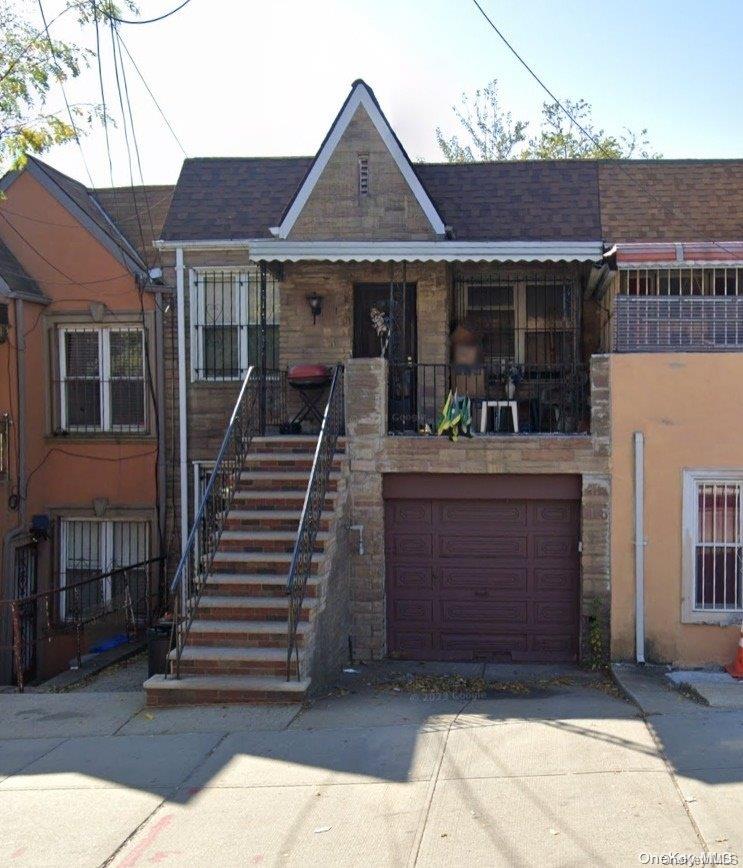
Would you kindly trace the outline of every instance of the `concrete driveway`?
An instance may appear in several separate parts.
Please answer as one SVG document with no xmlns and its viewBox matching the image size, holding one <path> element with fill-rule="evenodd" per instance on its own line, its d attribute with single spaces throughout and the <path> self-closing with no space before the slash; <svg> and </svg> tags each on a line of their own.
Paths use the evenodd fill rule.
<svg viewBox="0 0 743 868">
<path fill-rule="evenodd" d="M 485 676 L 499 678 L 499 689 L 483 689 L 479 680 L 456 684 L 433 677 L 421 685 L 420 677 L 437 669 L 419 669 L 411 681 L 398 677 L 399 666 L 368 670 L 350 678 L 343 688 L 302 710 L 290 707 L 143 710 L 140 692 L 2 695 L 0 703 L 0 864 L 37 865 L 414 865 L 472 864 L 477 865 L 653 864 L 646 859 L 669 853 L 728 853 L 743 858 L 743 712 L 710 710 L 658 685 L 654 711 L 648 716 L 612 691 L 605 680 L 533 670 L 526 679 L 502 668 Z"/>
</svg>

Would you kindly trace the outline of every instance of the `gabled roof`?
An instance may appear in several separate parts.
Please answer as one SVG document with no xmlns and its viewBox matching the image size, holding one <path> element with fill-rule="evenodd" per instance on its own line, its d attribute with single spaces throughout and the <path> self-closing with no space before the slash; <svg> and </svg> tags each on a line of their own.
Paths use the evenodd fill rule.
<svg viewBox="0 0 743 868">
<path fill-rule="evenodd" d="M 287 205 L 275 234 L 280 238 L 286 238 L 305 205 L 350 122 L 359 108 L 363 107 L 386 146 L 428 220 L 434 233 L 440 236 L 445 235 L 445 225 L 408 156 L 383 112 L 371 88 L 359 78 L 353 84 L 350 92 L 329 130 L 299 187 Z"/>
<path fill-rule="evenodd" d="M 48 300 L 37 284 L 28 274 L 4 242 L 0 238 L 0 295 L 8 295 L 44 303 Z"/>
<path fill-rule="evenodd" d="M 143 274 L 146 270 L 146 266 L 140 255 L 118 228 L 95 197 L 94 193 L 78 181 L 62 173 L 33 156 L 28 156 L 26 165 L 22 171 L 27 171 L 53 196 L 117 259 L 129 270 L 136 274 Z M 6 192 L 21 172 L 9 172 L 0 181 L 0 189 Z"/>
</svg>

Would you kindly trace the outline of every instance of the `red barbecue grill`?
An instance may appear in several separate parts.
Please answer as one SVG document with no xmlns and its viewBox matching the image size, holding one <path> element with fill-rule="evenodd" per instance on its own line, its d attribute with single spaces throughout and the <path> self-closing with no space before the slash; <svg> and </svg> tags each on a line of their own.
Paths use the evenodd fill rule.
<svg viewBox="0 0 743 868">
<path fill-rule="evenodd" d="M 323 393 L 330 384 L 332 377 L 331 369 L 326 366 L 314 364 L 299 364 L 288 369 L 287 380 L 290 386 L 298 393 L 303 405 L 290 423 L 291 427 L 300 426 L 304 420 L 309 419 L 316 421 L 318 425 L 322 425 L 322 413 L 318 406 Z"/>
</svg>

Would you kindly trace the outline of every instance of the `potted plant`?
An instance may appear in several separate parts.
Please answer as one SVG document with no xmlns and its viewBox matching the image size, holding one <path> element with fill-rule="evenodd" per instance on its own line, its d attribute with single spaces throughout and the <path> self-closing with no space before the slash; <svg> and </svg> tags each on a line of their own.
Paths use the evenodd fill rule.
<svg viewBox="0 0 743 868">
<path fill-rule="evenodd" d="M 513 400 L 518 386 L 524 377 L 524 371 L 523 366 L 511 361 L 504 370 L 503 378 L 505 391 L 508 401 Z"/>
</svg>

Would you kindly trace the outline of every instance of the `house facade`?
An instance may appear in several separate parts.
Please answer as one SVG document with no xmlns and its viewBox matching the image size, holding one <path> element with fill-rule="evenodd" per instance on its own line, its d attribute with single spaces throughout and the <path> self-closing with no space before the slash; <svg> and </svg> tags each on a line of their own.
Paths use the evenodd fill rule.
<svg viewBox="0 0 743 868">
<path fill-rule="evenodd" d="M 250 367 L 264 372 L 250 411 L 257 421 L 204 573 L 194 566 L 177 676 L 148 682 L 150 702 L 286 696 L 286 647 L 300 649 L 289 671 L 296 697 L 347 660 L 389 657 L 440 660 L 575 661 L 637 658 L 686 665 L 720 664 L 733 657 L 742 610 L 739 416 L 743 337 L 739 301 L 743 260 L 743 163 L 736 161 L 576 161 L 438 165 L 411 163 L 368 85 L 355 83 L 314 158 L 193 159 L 185 161 L 159 241 L 167 285 L 174 291 L 165 332 L 166 414 L 168 490 L 180 541 L 169 560 L 187 571 L 189 531 L 214 492 L 204 492 L 244 378 Z M 289 368 L 306 364 L 343 367 L 344 428 L 327 463 L 325 502 L 316 512 L 309 577 L 295 605 L 292 584 L 311 495 L 318 427 L 311 414 L 298 426 L 308 395 L 286 380 Z M 434 433 L 448 393 L 469 397 L 474 437 L 453 441 Z"/>
<path fill-rule="evenodd" d="M 171 188 L 108 189 L 97 193 L 31 157 L 24 168 L 2 178 L 3 199 L 0 203 L 0 317 L 2 321 L 0 412 L 2 419 L 0 533 L 0 684 L 44 678 L 68 668 L 75 656 L 87 654 L 97 641 L 125 631 L 124 624 L 142 626 L 159 601 L 158 559 L 162 555 L 161 529 L 164 525 L 164 439 L 158 430 L 162 402 L 162 306 L 148 273 L 147 258 L 169 202 Z M 149 203 L 157 228 L 140 237 L 135 228 L 133 194 L 140 209 Z"/>
</svg>

